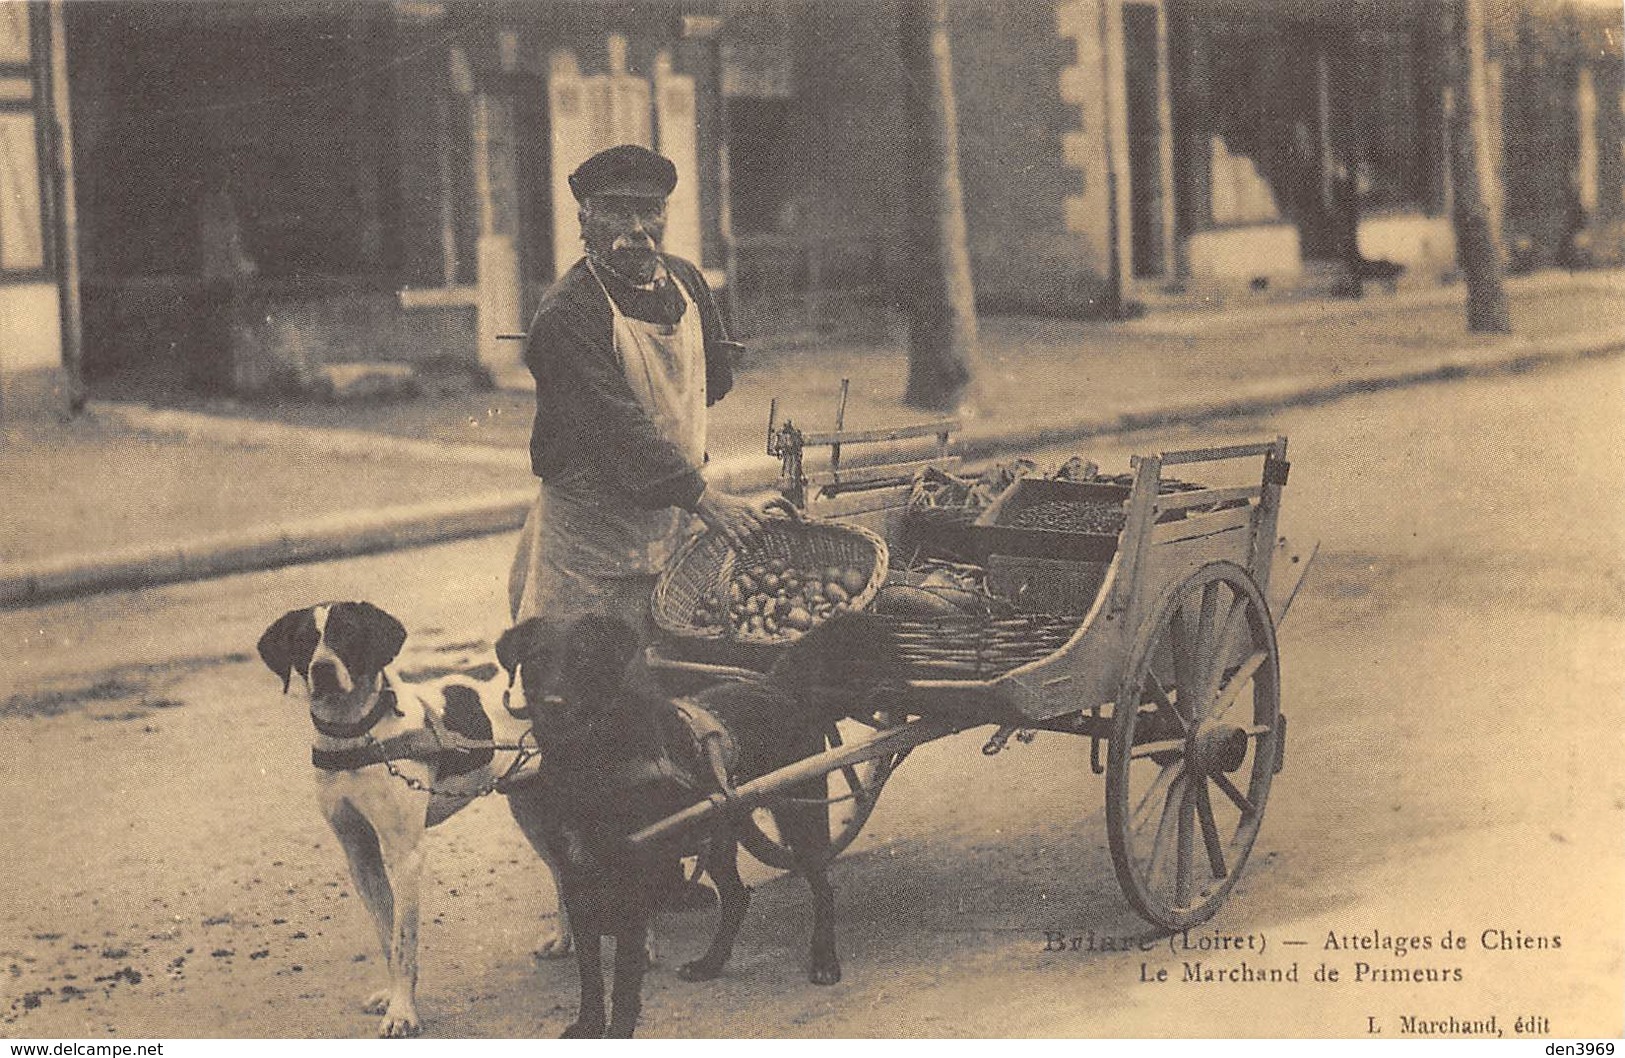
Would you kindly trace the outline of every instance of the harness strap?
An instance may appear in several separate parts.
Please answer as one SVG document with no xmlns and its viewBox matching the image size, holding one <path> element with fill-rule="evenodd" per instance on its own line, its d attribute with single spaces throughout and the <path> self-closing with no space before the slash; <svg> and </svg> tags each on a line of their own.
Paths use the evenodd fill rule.
<svg viewBox="0 0 1625 1058">
<path fill-rule="evenodd" d="M 426 728 L 407 732 L 381 741 L 371 741 L 363 745 L 337 750 L 313 747 L 311 753 L 313 766 L 326 771 L 348 771 L 401 759 L 430 760 L 443 751 L 431 730 Z"/>
<path fill-rule="evenodd" d="M 710 788 L 720 792 L 725 799 L 731 800 L 737 795 L 731 780 L 731 773 L 738 757 L 738 747 L 732 735 L 713 713 L 689 699 L 679 698 L 672 701 L 678 715 L 690 732 L 696 757 L 706 765 L 709 771 Z"/>
<path fill-rule="evenodd" d="M 312 748 L 312 763 L 317 768 L 330 771 L 344 771 L 404 759 L 432 762 L 445 754 L 510 748 L 490 740 L 471 739 L 447 728 L 442 717 L 428 709 L 425 714 L 426 726 L 379 741 L 370 741 L 363 745 L 342 749 L 328 749 Z M 359 737 L 351 735 L 335 737 Z"/>
</svg>

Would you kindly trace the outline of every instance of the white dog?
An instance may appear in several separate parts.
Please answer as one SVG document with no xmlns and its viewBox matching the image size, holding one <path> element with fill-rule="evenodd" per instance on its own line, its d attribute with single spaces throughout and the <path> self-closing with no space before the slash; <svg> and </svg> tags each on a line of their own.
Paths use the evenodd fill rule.
<svg viewBox="0 0 1625 1058">
<path fill-rule="evenodd" d="M 407 684 L 389 668 L 407 636 L 400 621 L 366 602 L 335 602 L 291 611 L 272 624 L 258 641 L 259 654 L 288 690 L 294 672 L 306 680 L 315 735 L 312 750 L 321 808 L 345 852 L 356 888 L 374 919 L 390 976 L 389 987 L 368 999 L 366 1010 L 384 1015 L 378 1033 L 386 1038 L 413 1035 L 420 1026 L 415 1004 L 420 893 L 426 829 L 440 823 L 501 779 L 503 788 L 533 776 L 533 758 L 517 749 L 530 727 L 525 707 L 507 700 L 511 676 L 479 682 L 453 677 L 422 684 Z M 509 800 L 513 815 L 559 885 L 529 800 Z M 543 935 L 539 954 L 555 957 L 569 953 L 571 935 L 560 893 L 556 933 Z"/>
</svg>

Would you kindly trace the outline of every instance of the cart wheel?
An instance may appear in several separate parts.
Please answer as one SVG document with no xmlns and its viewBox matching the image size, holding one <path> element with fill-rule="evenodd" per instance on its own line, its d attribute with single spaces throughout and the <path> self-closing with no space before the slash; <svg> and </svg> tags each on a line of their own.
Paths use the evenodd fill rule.
<svg viewBox="0 0 1625 1058">
<path fill-rule="evenodd" d="M 848 848 L 861 831 L 874 808 L 883 787 L 904 755 L 898 754 L 849 766 L 805 784 L 796 797 L 818 799 L 824 803 L 829 825 L 830 842 L 820 862 L 809 866 L 825 867 Z M 768 866 L 782 870 L 794 870 L 798 866 L 790 850 L 782 843 L 771 812 L 766 808 L 758 808 L 741 836 L 742 845 L 757 859 Z M 826 748 L 834 748 L 844 744 L 838 727 L 832 724 L 825 735 Z"/>
<path fill-rule="evenodd" d="M 1140 632 L 1114 712 L 1107 764 L 1107 826 L 1115 869 L 1125 896 L 1144 919 L 1170 930 L 1186 928 L 1213 915 L 1239 877 L 1259 831 L 1282 738 L 1275 629 L 1264 598 L 1246 569 L 1229 562 L 1212 562 L 1166 592 Z"/>
</svg>

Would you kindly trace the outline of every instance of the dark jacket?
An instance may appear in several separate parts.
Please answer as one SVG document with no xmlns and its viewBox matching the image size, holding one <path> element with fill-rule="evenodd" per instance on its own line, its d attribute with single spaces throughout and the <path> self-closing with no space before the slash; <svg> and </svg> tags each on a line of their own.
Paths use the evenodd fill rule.
<svg viewBox="0 0 1625 1058">
<path fill-rule="evenodd" d="M 536 381 L 536 413 L 531 442 L 531 469 L 543 482 L 607 502 L 642 508 L 682 507 L 692 510 L 705 488 L 698 468 L 691 467 L 678 448 L 662 436 L 629 387 L 613 343 L 613 317 L 604 293 L 582 259 L 546 292 L 528 333 L 524 359 Z M 704 338 L 708 405 L 720 400 L 732 387 L 732 366 L 720 342 L 728 338 L 712 293 L 697 267 L 682 259 L 665 256 L 668 271 L 682 283 L 699 310 Z M 656 321 L 671 302 L 618 283 L 609 275 L 605 282 L 625 316 Z"/>
</svg>

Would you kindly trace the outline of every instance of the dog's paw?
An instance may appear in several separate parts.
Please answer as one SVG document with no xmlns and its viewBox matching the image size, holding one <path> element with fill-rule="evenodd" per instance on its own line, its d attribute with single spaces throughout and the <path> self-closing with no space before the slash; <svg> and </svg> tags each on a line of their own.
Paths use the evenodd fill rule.
<svg viewBox="0 0 1625 1058">
<path fill-rule="evenodd" d="M 836 962 L 827 966 L 814 966 L 809 974 L 809 982 L 818 985 L 833 985 L 840 982 L 842 974 L 840 965 Z"/>
<path fill-rule="evenodd" d="M 364 1002 L 362 1009 L 364 1013 L 382 1015 L 388 1010 L 391 994 L 390 990 L 384 989 L 373 994 Z"/>
<path fill-rule="evenodd" d="M 380 1024 L 379 1031 L 379 1038 L 404 1038 L 416 1036 L 421 1027 L 414 1009 L 408 1005 L 394 1004 L 385 1014 Z"/>
<path fill-rule="evenodd" d="M 693 982 L 713 980 L 721 975 L 723 966 L 700 959 L 685 964 L 679 968 L 677 972 L 680 979 Z"/>
<path fill-rule="evenodd" d="M 602 1038 L 605 1033 L 605 1027 L 602 1023 L 597 1024 L 587 1023 L 578 1020 L 572 1023 L 564 1029 L 559 1038 L 564 1039 L 579 1039 Z"/>
</svg>

